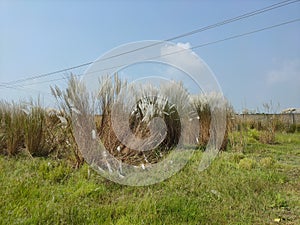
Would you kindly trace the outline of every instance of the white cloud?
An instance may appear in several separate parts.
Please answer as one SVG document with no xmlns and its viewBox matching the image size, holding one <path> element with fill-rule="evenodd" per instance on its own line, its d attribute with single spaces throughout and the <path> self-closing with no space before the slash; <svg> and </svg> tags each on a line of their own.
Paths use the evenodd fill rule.
<svg viewBox="0 0 300 225">
<path fill-rule="evenodd" d="M 178 44 L 177 42 L 177 46 L 182 48 L 185 49 L 190 49 L 191 47 L 190 43 L 188 43 L 190 42 L 184 43 L 179 42 Z"/>
<path fill-rule="evenodd" d="M 196 58 L 193 57 L 197 57 L 197 53 L 196 55 L 191 49 L 191 45 L 189 42 L 183 43 L 179 42 L 175 45 L 167 45 L 162 47 L 161 50 L 161 56 L 171 58 L 169 57 L 176 58 L 180 61 L 184 60 L 186 62 L 192 61 Z"/>
<path fill-rule="evenodd" d="M 161 59 L 172 67 L 173 66 L 185 72 L 176 71 L 173 67 L 166 71 L 166 75 L 170 78 L 176 80 L 182 80 L 186 87 L 189 87 L 195 91 L 198 92 L 200 89 L 206 92 L 215 91 L 219 91 L 219 86 L 217 82 L 215 77 L 209 68 L 205 63 L 196 53 L 192 51 L 190 43 L 179 43 L 172 45 L 165 45 L 160 48 Z"/>
</svg>

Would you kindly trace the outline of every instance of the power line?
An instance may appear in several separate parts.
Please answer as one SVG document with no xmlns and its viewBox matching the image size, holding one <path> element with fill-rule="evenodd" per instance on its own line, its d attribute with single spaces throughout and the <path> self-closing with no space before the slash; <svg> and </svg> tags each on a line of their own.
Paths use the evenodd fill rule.
<svg viewBox="0 0 300 225">
<path fill-rule="evenodd" d="M 182 50 L 175 51 L 161 55 L 145 59 L 145 61 L 148 60 L 152 60 L 161 57 L 176 54 L 187 51 L 196 49 L 215 44 L 230 40 L 235 39 L 246 36 L 256 33 L 282 26 L 300 21 L 300 18 L 292 20 L 291 20 L 277 24 L 271 26 L 265 27 L 247 32 L 227 37 L 227 38 L 220 39 L 218 40 L 205 43 L 194 46 L 188 49 L 180 49 Z M 101 72 L 112 69 L 122 67 L 127 65 L 125 64 L 121 64 L 123 65 L 119 65 L 94 71 L 92 72 L 85 73 L 74 75 L 78 77 L 85 75 L 86 74 L 90 74 L 94 73 Z M 59 78 L 45 81 L 37 82 L 30 84 L 23 85 L 23 87 L 35 84 L 48 83 L 54 81 L 56 81 L 68 79 L 68 77 L 63 77 L 65 78 Z"/>
<path fill-rule="evenodd" d="M 28 78 L 19 79 L 17 80 L 4 83 L 0 84 L 3 85 L 10 85 L 23 82 L 25 81 L 37 79 L 45 77 L 56 74 L 69 71 L 69 70 L 76 69 L 82 67 L 87 66 L 93 63 L 94 62 L 90 62 L 86 63 L 71 67 L 55 71 L 39 75 L 35 76 L 27 77 Z"/>
<path fill-rule="evenodd" d="M 292 20 L 277 24 L 270 26 L 255 30 L 239 34 L 235 35 L 222 39 L 215 41 L 209 42 L 192 47 L 189 49 L 195 49 L 203 47 L 210 45 L 216 44 L 222 42 L 238 38 L 260 32 L 282 26 L 293 23 L 298 22 L 300 21 L 300 18 Z M 184 50 L 186 49 L 175 52 L 169 53 L 170 54 L 174 54 L 178 53 L 182 51 L 186 51 Z"/>
<path fill-rule="evenodd" d="M 163 41 L 137 48 L 107 57 L 94 61 L 94 63 L 96 62 L 100 62 L 104 61 L 134 52 L 141 50 L 158 45 L 161 43 L 175 40 L 184 37 L 192 35 L 198 33 L 221 26 L 240 20 L 260 14 L 281 7 L 300 1 L 300 0 L 287 0 L 280 2 L 260 9 L 250 12 L 249 12 L 236 17 L 225 20 L 220 22 L 197 29 L 171 38 L 163 40 Z"/>
<path fill-rule="evenodd" d="M 164 40 L 166 41 L 170 41 L 187 36 L 193 35 L 193 34 L 201 32 L 220 26 L 230 23 L 240 20 L 250 17 L 267 12 L 268 11 L 288 5 L 300 1 L 298 0 L 293 1 L 289 0 L 286 0 L 260 9 L 250 12 L 243 14 L 239 16 L 222 21 L 215 24 L 211 25 L 198 29 L 179 35 L 170 39 Z"/>
<path fill-rule="evenodd" d="M 273 4 L 263 8 L 246 13 L 239 16 L 224 20 L 217 23 L 200 28 L 192 31 L 175 36 L 164 40 L 162 42 L 175 40 L 180 38 L 192 35 L 198 33 L 234 22 L 240 20 L 270 11 L 290 4 L 295 3 L 300 1 L 300 0 L 287 0 L 274 4 Z M 4 85 L 14 85 L 18 83 L 21 83 L 25 81 L 37 79 L 50 76 L 56 74 L 64 72 L 86 66 L 90 65 L 96 62 L 103 61 L 127 54 L 157 45 L 160 43 L 156 43 L 138 48 L 111 56 L 106 58 L 102 58 L 101 60 L 88 62 L 71 67 L 39 75 L 16 80 L 4 83 L 1 84 Z"/>
<path fill-rule="evenodd" d="M 33 91 L 39 93 L 41 93 L 49 95 L 51 93 L 47 92 L 46 92 L 32 88 L 25 87 L 27 86 L 25 85 L 16 85 L 12 86 L 10 85 L 0 84 L 0 87 L 3 87 L 9 89 L 13 89 L 19 91 L 27 92 L 29 91 Z M 36 83 L 31 83 L 33 84 L 29 84 L 29 85 L 33 85 Z"/>
</svg>

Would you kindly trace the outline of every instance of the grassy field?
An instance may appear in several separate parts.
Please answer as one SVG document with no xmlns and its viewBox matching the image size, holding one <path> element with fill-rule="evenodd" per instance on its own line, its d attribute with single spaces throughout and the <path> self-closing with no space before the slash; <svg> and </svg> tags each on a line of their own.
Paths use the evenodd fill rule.
<svg viewBox="0 0 300 225">
<path fill-rule="evenodd" d="M 184 169 L 166 181 L 152 186 L 138 187 L 122 186 L 106 180 L 93 171 L 85 164 L 79 169 L 72 169 L 65 160 L 54 160 L 50 158 L 32 158 L 20 155 L 13 157 L 0 156 L 0 224 L 296 224 L 300 224 L 300 177 L 300 133 L 276 135 L 277 144 L 265 145 L 254 141 L 250 143 L 242 151 L 230 150 L 219 154 L 219 156 L 207 170 L 200 173 L 197 169 L 201 155 L 200 151 L 196 152 L 192 159 Z"/>
</svg>

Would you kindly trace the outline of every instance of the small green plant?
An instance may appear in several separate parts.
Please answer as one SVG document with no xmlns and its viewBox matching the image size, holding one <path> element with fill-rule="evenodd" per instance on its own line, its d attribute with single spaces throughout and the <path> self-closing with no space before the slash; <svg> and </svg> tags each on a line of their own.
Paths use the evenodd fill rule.
<svg viewBox="0 0 300 225">
<path fill-rule="evenodd" d="M 239 164 L 239 167 L 243 169 L 250 170 L 256 167 L 257 164 L 255 160 L 250 158 L 244 158 L 240 160 L 238 166 Z"/>
<path fill-rule="evenodd" d="M 237 152 L 243 152 L 247 144 L 247 139 L 248 139 L 246 135 L 247 135 L 245 129 L 238 129 L 238 131 L 232 130 L 230 131 L 228 136 L 229 140 L 229 144 L 231 149 Z"/>
<path fill-rule="evenodd" d="M 260 158 L 259 164 L 263 167 L 267 168 L 271 168 L 275 163 L 276 162 L 273 157 L 265 157 L 261 159 Z"/>
<path fill-rule="evenodd" d="M 259 140 L 260 134 L 260 132 L 254 128 L 253 129 L 249 129 L 247 130 L 248 142 L 250 143 L 254 143 Z"/>
<path fill-rule="evenodd" d="M 272 208 L 288 208 L 288 203 L 286 199 L 279 193 L 277 193 L 274 199 L 272 204 L 271 205 Z"/>
</svg>

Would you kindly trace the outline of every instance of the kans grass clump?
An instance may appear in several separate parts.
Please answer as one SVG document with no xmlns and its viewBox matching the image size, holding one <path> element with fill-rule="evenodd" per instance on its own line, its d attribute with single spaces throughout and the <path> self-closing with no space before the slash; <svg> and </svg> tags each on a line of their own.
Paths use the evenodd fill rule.
<svg viewBox="0 0 300 225">
<path fill-rule="evenodd" d="M 177 105 L 172 103 L 179 101 L 169 96 L 167 91 L 171 92 L 172 86 L 156 87 L 150 84 L 137 86 L 129 86 L 126 81 L 121 81 L 116 74 L 112 77 L 107 76 L 101 79 L 100 90 L 97 99 L 98 112 L 102 113 L 100 126 L 97 127 L 98 133 L 106 149 L 115 157 L 123 162 L 129 163 L 134 165 L 138 165 L 157 162 L 178 143 L 181 133 L 180 119 L 176 109 Z M 154 134 L 149 131 L 156 118 L 161 118 L 161 124 L 165 124 L 165 138 L 161 140 L 161 136 L 163 136 L 163 132 L 157 126 Z M 129 132 L 123 132 L 120 136 L 116 135 L 116 129 L 127 131 L 129 127 Z M 148 151 L 138 151 L 147 147 L 155 146 Z M 157 146 L 152 143 L 160 140 Z M 113 108 L 115 104 L 117 107 Z"/>
<path fill-rule="evenodd" d="M 76 110 L 74 107 L 74 104 L 81 105 L 82 108 L 86 108 L 84 104 L 88 104 L 88 101 L 85 101 L 79 97 L 86 92 L 81 86 L 79 81 L 76 77 L 72 75 L 68 81 L 68 86 L 66 90 L 62 90 L 57 86 L 51 87 L 52 94 L 56 99 L 59 110 L 59 114 L 55 116 L 59 118 L 62 130 L 60 130 L 58 135 L 62 136 L 59 141 L 65 149 L 61 151 L 71 160 L 76 168 L 80 167 L 83 163 L 84 159 L 80 151 L 78 146 L 74 135 L 74 131 L 72 127 L 72 117 Z"/>
<path fill-rule="evenodd" d="M 1 102 L 1 116 L 0 139 L 1 149 L 6 149 L 5 153 L 9 155 L 16 155 L 21 148 L 25 148 L 31 156 L 45 156 L 50 154 L 58 158 L 66 157 L 72 160 L 77 168 L 85 161 L 74 136 L 81 136 L 82 142 L 86 142 L 86 149 L 91 136 L 91 132 L 99 137 L 105 148 L 108 152 L 121 161 L 136 165 L 159 162 L 164 157 L 180 142 L 196 144 L 196 139 L 201 147 L 205 147 L 209 140 L 211 124 L 211 111 L 224 107 L 224 101 L 228 118 L 230 106 L 220 95 L 198 95 L 189 102 L 189 96 L 181 83 L 175 82 L 162 83 L 156 86 L 150 84 L 130 85 L 120 79 L 116 73 L 112 76 L 103 77 L 99 81 L 99 91 L 93 96 L 88 93 L 84 84 L 71 75 L 66 90 L 61 90 L 58 86 L 51 87 L 52 94 L 56 98 L 58 110 L 50 110 L 42 108 L 39 101 L 35 103 L 31 100 L 29 104 L 21 104 Z M 116 133 L 115 120 L 120 123 L 118 128 L 122 130 L 129 129 L 133 135 L 129 138 L 120 138 Z M 74 118 L 86 124 L 82 134 L 72 125 Z M 113 112 L 117 102 L 123 113 L 114 117 Z M 227 148 L 227 127 L 221 149 Z M 148 146 L 153 146 L 150 151 L 138 151 Z M 86 118 L 92 118 L 93 121 L 87 121 Z M 123 120 L 127 120 L 127 124 L 122 124 Z M 157 130 L 151 128 L 155 124 Z M 127 139 L 127 144 L 122 141 Z M 196 117 L 198 122 L 194 123 Z M 200 131 L 196 129 L 199 125 Z M 157 144 L 153 144 L 156 140 Z"/>
<path fill-rule="evenodd" d="M 181 89 L 176 82 L 166 84 L 162 84 L 157 87 L 151 84 L 145 84 L 135 87 L 137 89 L 134 91 L 133 98 L 134 102 L 130 102 L 133 105 L 132 112 L 128 111 L 127 114 L 130 114 L 130 128 L 136 137 L 141 138 L 146 138 L 152 136 L 146 142 L 139 146 L 139 149 L 143 149 L 147 146 L 153 146 L 152 149 L 143 153 L 143 163 L 155 163 L 159 161 L 171 150 L 178 145 L 182 134 L 181 132 L 183 127 L 182 121 L 180 117 L 180 111 L 182 107 L 180 100 L 176 98 L 176 93 L 179 93 Z M 150 133 L 150 127 L 154 128 Z M 169 94 L 173 92 L 173 96 Z M 185 95 L 182 92 L 182 97 Z"/>
<path fill-rule="evenodd" d="M 28 153 L 33 156 L 46 156 L 52 150 L 48 148 L 46 148 L 46 139 L 47 131 L 51 127 L 47 127 L 46 120 L 46 111 L 42 107 L 39 100 L 35 103 L 34 103 L 32 99 L 28 105 L 27 103 L 23 109 L 24 113 L 25 111 L 25 116 L 23 121 L 24 137 L 24 141 L 25 147 Z"/>
<path fill-rule="evenodd" d="M 17 103 L 14 102 L 10 103 L 3 101 L 0 104 L 0 153 L 7 155 L 12 156 L 24 151 L 31 156 L 47 156 L 53 153 L 57 153 L 53 156 L 58 156 L 59 149 L 67 149 L 68 146 L 62 146 L 65 141 L 59 141 L 66 136 L 66 132 L 62 131 L 62 126 L 57 113 L 50 112 L 42 107 L 39 100 L 35 101 L 31 100 L 27 103 L 23 102 Z"/>
<path fill-rule="evenodd" d="M 216 129 L 220 129 L 225 131 L 223 140 L 220 147 L 221 150 L 226 150 L 228 142 L 228 135 L 229 129 L 231 125 L 231 119 L 233 114 L 233 110 L 228 101 L 224 97 L 221 93 L 212 92 L 207 94 L 201 94 L 194 96 L 192 96 L 191 100 L 191 104 L 192 104 L 196 113 L 196 118 L 191 118 L 194 120 L 198 120 L 199 126 L 199 135 L 197 138 L 198 146 L 202 149 L 206 147 L 209 141 L 211 136 L 215 129 L 212 125 L 212 113 L 215 112 L 217 117 L 220 115 L 220 118 L 216 118 L 216 123 L 220 123 L 220 120 L 222 116 L 225 116 L 225 124 L 219 124 L 226 127 L 220 127 Z"/>
<path fill-rule="evenodd" d="M 6 149 L 2 152 L 10 156 L 15 155 L 20 151 L 24 144 L 24 131 L 23 126 L 25 118 L 25 114 L 23 110 L 23 105 L 20 103 L 14 103 L 16 102 L 9 103 L 5 101 L 0 101 L 0 114 L 1 118 L 0 131 L 1 148 Z"/>
</svg>

